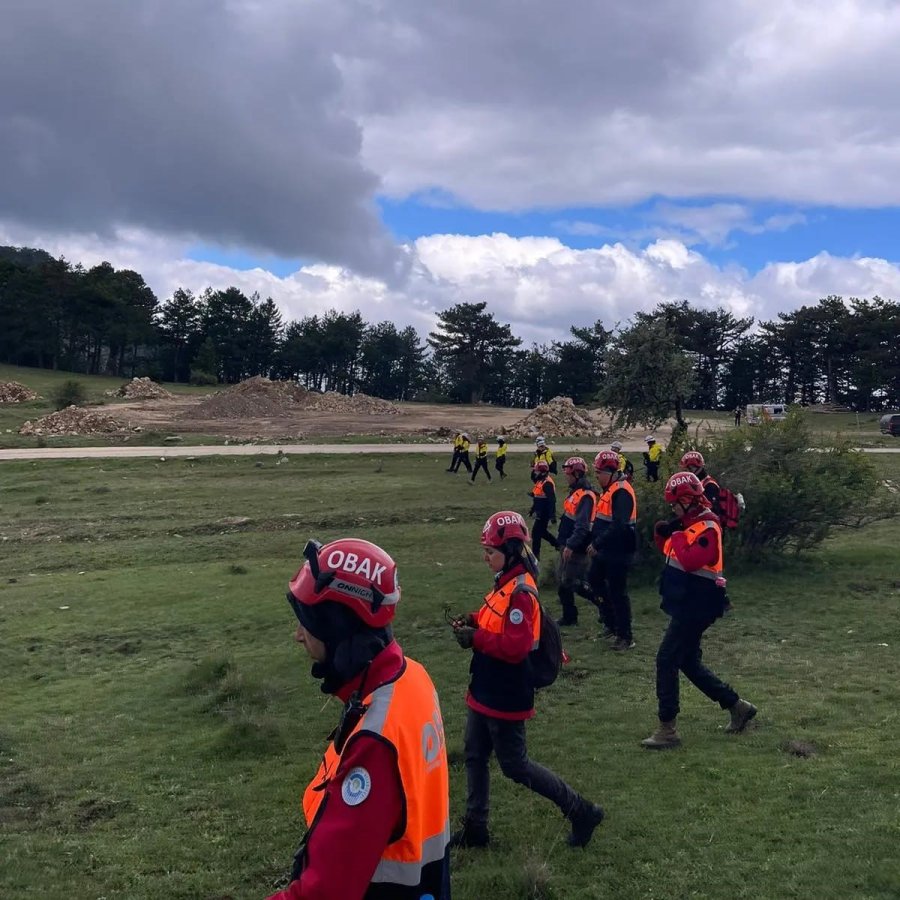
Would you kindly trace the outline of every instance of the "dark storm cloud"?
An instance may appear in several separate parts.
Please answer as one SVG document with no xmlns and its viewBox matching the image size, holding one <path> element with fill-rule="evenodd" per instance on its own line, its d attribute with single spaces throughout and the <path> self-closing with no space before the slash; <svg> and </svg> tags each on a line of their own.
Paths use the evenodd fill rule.
<svg viewBox="0 0 900 900">
<path fill-rule="evenodd" d="M 205 0 L 182 2 L 171 0 L 15 0 L 3 4 L 0 32 L 0 218 L 57 231 L 112 233 L 117 226 L 133 226 L 292 256 L 329 260 L 385 276 L 397 263 L 396 251 L 381 227 L 372 199 L 379 180 L 360 163 L 361 131 L 340 109 L 341 78 L 329 52 L 327 8 L 315 3 L 261 4 Z"/>
</svg>

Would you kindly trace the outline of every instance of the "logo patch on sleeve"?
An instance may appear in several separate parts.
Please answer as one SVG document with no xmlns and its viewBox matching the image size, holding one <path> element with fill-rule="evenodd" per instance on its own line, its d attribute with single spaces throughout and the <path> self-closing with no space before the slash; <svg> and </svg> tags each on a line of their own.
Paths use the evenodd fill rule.
<svg viewBox="0 0 900 900">
<path fill-rule="evenodd" d="M 361 804 L 369 795 L 371 788 L 371 778 L 367 770 L 361 766 L 351 770 L 344 779 L 341 790 L 342 799 L 349 806 L 355 806 Z"/>
<path fill-rule="evenodd" d="M 524 619 L 524 615 L 521 609 L 515 608 L 510 612 L 510 622 L 514 625 L 518 625 L 522 623 Z"/>
</svg>

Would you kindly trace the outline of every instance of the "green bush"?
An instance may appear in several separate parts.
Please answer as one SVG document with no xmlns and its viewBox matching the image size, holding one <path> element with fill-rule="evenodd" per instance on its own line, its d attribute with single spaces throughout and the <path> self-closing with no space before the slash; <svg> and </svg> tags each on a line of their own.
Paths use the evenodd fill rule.
<svg viewBox="0 0 900 900">
<path fill-rule="evenodd" d="M 191 385 L 199 386 L 216 385 L 218 381 L 217 377 L 211 373 L 199 370 L 191 370 L 189 381 Z"/>
<path fill-rule="evenodd" d="M 779 553 L 804 551 L 819 545 L 838 526 L 858 526 L 874 518 L 882 518 L 898 513 L 879 493 L 879 482 L 872 462 L 841 438 L 822 443 L 808 426 L 801 411 L 792 411 L 785 421 L 733 430 L 701 440 L 684 439 L 669 447 L 660 467 L 660 481 L 654 485 L 640 481 L 640 468 L 636 468 L 640 529 L 651 545 L 654 521 L 671 515 L 662 495 L 665 479 L 678 469 L 683 449 L 698 449 L 704 454 L 708 470 L 721 486 L 743 495 L 746 503 L 738 529 L 726 532 L 726 554 L 731 558 L 739 556 L 753 557 L 764 551 Z"/>
<path fill-rule="evenodd" d="M 73 405 L 80 406 L 86 402 L 87 398 L 86 392 L 82 383 L 76 380 L 65 380 L 54 392 L 52 397 L 56 410 L 61 410 Z"/>
</svg>

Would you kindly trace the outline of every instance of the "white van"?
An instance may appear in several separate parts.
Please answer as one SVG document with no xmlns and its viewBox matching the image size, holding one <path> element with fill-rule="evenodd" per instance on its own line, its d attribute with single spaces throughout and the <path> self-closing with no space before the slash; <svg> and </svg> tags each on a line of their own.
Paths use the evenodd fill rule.
<svg viewBox="0 0 900 900">
<path fill-rule="evenodd" d="M 747 424 L 752 425 L 758 425 L 770 421 L 782 421 L 786 418 L 787 412 L 787 405 L 783 403 L 772 403 L 768 404 L 748 404 L 745 411 Z"/>
</svg>

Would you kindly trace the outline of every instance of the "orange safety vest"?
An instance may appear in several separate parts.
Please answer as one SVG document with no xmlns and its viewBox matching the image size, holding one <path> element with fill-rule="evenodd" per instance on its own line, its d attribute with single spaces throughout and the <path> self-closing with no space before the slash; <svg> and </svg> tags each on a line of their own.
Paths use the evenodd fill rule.
<svg viewBox="0 0 900 900">
<path fill-rule="evenodd" d="M 533 633 L 533 649 L 537 649 L 540 639 L 541 618 L 537 606 L 538 591 L 535 579 L 529 574 L 523 574 L 509 581 L 501 587 L 488 593 L 484 598 L 483 604 L 476 616 L 476 623 L 479 628 L 491 633 L 499 634 L 503 633 L 505 620 L 512 596 L 519 592 L 528 592 L 534 599 L 534 606 L 532 623 Z"/>
<path fill-rule="evenodd" d="M 450 836 L 449 807 L 449 776 L 443 724 L 438 698 L 432 682 L 423 666 L 407 657 L 404 670 L 398 679 L 376 689 L 365 698 L 366 711 L 351 733 L 366 732 L 381 737 L 395 749 L 404 799 L 405 829 L 385 847 L 371 882 L 415 887 L 420 884 L 424 866 L 443 859 Z M 325 794 L 325 789 L 337 771 L 341 757 L 331 742 L 317 773 L 306 789 L 303 799 L 303 809 L 308 826 L 312 827 Z"/>
<path fill-rule="evenodd" d="M 723 571 L 722 531 L 718 522 L 711 520 L 702 520 L 694 523 L 683 531 L 688 546 L 692 545 L 706 530 L 711 528 L 717 533 L 719 547 L 718 558 L 715 564 L 685 574 L 689 574 L 713 580 L 722 576 Z M 683 567 L 678 561 L 672 548 L 672 538 L 668 537 L 663 547 L 663 551 L 666 556 L 666 564 L 681 571 L 685 571 Z"/>
<path fill-rule="evenodd" d="M 544 479 L 535 483 L 531 494 L 535 498 L 542 498 L 546 496 L 545 491 L 545 486 L 547 482 L 555 488 L 555 483 L 550 475 Z"/>
<path fill-rule="evenodd" d="M 597 498 L 594 510 L 594 519 L 609 522 L 613 522 L 612 508 L 614 495 L 617 490 L 624 489 L 631 494 L 633 505 L 629 525 L 634 526 L 636 522 L 637 512 L 637 504 L 635 492 L 631 484 L 626 480 L 618 480 L 610 483 L 609 487 Z"/>
<path fill-rule="evenodd" d="M 583 497 L 588 494 L 593 500 L 592 511 L 590 521 L 593 522 L 594 514 L 596 507 L 597 499 L 594 491 L 580 488 L 568 495 L 564 502 L 564 516 L 574 520 L 577 509 Z"/>
</svg>

